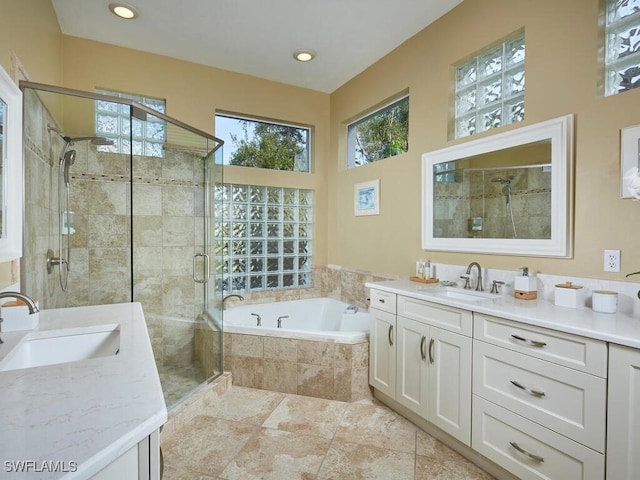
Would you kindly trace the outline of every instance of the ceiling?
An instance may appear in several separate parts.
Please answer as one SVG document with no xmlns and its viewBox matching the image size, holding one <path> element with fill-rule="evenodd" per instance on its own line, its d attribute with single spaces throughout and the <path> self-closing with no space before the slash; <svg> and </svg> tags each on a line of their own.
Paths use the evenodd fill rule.
<svg viewBox="0 0 640 480">
<path fill-rule="evenodd" d="M 179 0 L 123 0 L 140 14 L 134 20 L 124 20 L 112 15 L 107 6 L 114 0 L 51 0 L 63 34 L 83 38 L 162 55 L 328 93 L 332 92 L 454 7 L 463 0 Z M 318 54 L 313 61 L 304 64 L 293 59 L 293 52 L 299 49 L 311 49 Z"/>
</svg>

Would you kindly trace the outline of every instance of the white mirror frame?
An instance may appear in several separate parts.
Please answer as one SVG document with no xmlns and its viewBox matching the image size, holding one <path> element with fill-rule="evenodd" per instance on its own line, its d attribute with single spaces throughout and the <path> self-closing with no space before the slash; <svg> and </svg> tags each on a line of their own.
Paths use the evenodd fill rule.
<svg viewBox="0 0 640 480">
<path fill-rule="evenodd" d="M 573 257 L 573 114 L 561 117 L 456 145 L 422 155 L 422 250 L 469 252 L 492 254 L 553 257 Z M 501 239 L 479 238 L 446 238 L 434 237 L 434 219 L 433 204 L 434 186 L 433 165 L 442 162 L 451 162 L 465 158 L 547 139 L 551 140 L 551 163 L 552 167 L 551 190 L 551 239 Z"/>
<path fill-rule="evenodd" d="M 0 98 L 6 105 L 6 110 L 4 115 L 3 138 L 6 155 L 2 171 L 2 190 L 3 194 L 0 200 L 5 202 L 4 209 L 6 220 L 4 224 L 7 230 L 0 240 L 0 262 L 5 262 L 20 258 L 22 253 L 23 182 L 22 139 L 22 93 L 2 67 L 0 65 Z"/>
</svg>

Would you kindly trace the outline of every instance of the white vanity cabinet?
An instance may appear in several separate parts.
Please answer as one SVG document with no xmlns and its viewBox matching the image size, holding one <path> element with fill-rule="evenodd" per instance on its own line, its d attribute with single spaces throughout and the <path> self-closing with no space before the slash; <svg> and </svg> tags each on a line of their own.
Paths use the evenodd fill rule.
<svg viewBox="0 0 640 480">
<path fill-rule="evenodd" d="M 604 476 L 607 376 L 607 346 L 605 342 L 549 330 L 476 313 L 474 329 L 473 431 L 472 448 L 522 479 L 562 478 L 603 480 Z"/>
<path fill-rule="evenodd" d="M 640 350 L 617 345 L 610 345 L 609 352 L 609 376 L 607 456 L 606 469 L 607 479 L 624 480 L 638 479 L 640 472 Z"/>
<path fill-rule="evenodd" d="M 110 480 L 114 479 L 125 480 L 160 480 L 161 476 L 160 455 L 160 439 L 159 430 L 157 430 L 132 447 L 107 466 L 91 477 L 91 480 Z"/>
<path fill-rule="evenodd" d="M 370 383 L 375 389 L 422 418 L 432 423 L 469 446 L 471 435 L 471 348 L 472 316 L 471 312 L 398 295 L 371 290 Z"/>
</svg>

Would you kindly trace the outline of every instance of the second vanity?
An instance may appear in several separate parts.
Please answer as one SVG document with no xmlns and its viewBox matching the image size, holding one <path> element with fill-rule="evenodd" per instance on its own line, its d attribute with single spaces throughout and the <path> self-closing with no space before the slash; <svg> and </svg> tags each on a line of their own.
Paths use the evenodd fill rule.
<svg viewBox="0 0 640 480">
<path fill-rule="evenodd" d="M 558 307 L 543 300 L 525 301 L 506 296 L 399 280 L 366 284 L 371 289 L 370 382 L 376 397 L 497 477 L 530 479 L 563 478 L 597 480 L 635 478 L 640 470 L 640 440 L 632 433 L 640 430 L 640 386 L 640 358 L 640 320 L 627 315 L 596 313 L 587 308 L 573 309 Z"/>
<path fill-rule="evenodd" d="M 39 324 L 34 330 L 1 333 L 4 342 L 0 347 L 0 477 L 51 479 L 63 478 L 94 479 L 155 479 L 160 478 L 159 429 L 166 422 L 167 412 L 142 309 L 139 302 L 111 305 L 44 310 L 39 313 Z M 69 361 L 69 353 L 81 349 L 79 343 L 100 340 L 101 346 L 87 359 Z M 24 359 L 17 358 L 18 348 L 24 352 Z M 41 349 L 44 357 L 36 355 L 35 349 Z M 48 364 L 51 357 L 58 363 Z M 25 366 L 34 361 L 38 366 Z"/>
</svg>

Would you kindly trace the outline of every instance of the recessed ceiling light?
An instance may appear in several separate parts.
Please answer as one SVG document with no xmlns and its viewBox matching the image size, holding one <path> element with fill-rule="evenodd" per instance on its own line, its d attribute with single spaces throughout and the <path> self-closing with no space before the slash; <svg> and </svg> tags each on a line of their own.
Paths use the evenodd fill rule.
<svg viewBox="0 0 640 480">
<path fill-rule="evenodd" d="M 295 51 L 293 55 L 294 59 L 295 59 L 301 62 L 306 62 L 310 61 L 314 59 L 316 55 L 314 51 L 307 49 L 302 49 Z"/>
<path fill-rule="evenodd" d="M 121 18 L 126 19 L 135 19 L 138 15 L 137 11 L 132 7 L 128 5 L 121 3 L 112 3 L 108 5 L 112 13 Z"/>
</svg>

